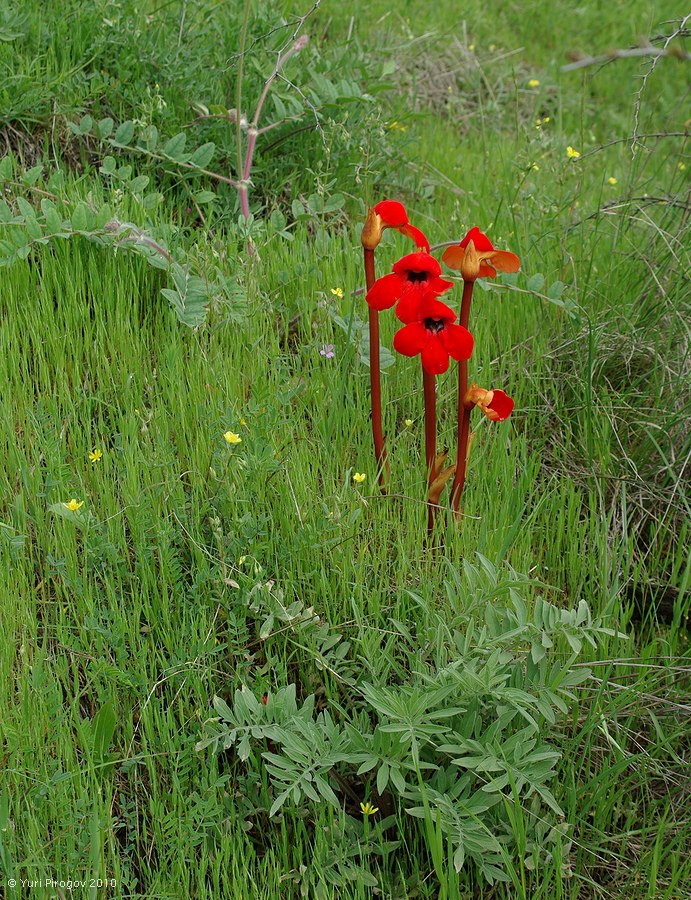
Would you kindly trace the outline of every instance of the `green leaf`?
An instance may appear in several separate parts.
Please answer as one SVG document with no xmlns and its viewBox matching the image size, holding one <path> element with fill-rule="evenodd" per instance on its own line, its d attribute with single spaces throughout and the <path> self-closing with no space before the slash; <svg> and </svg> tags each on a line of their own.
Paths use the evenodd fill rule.
<svg viewBox="0 0 691 900">
<path fill-rule="evenodd" d="M 216 146 L 212 141 L 204 144 L 196 150 L 195 150 L 189 160 L 190 163 L 200 168 L 206 168 L 211 161 L 215 153 Z"/>
<path fill-rule="evenodd" d="M 4 155 L 0 161 L 0 181 L 5 180 L 11 180 L 13 176 L 13 158 L 9 155 Z"/>
<path fill-rule="evenodd" d="M 72 215 L 71 223 L 73 231 L 87 231 L 89 227 L 90 215 L 90 211 L 84 202 L 80 200 Z"/>
<path fill-rule="evenodd" d="M 135 128 L 133 121 L 125 121 L 117 129 L 114 137 L 112 141 L 113 144 L 121 147 L 130 145 L 134 136 Z"/>
<path fill-rule="evenodd" d="M 114 175 L 116 171 L 117 165 L 115 158 L 109 155 L 105 156 L 100 167 L 99 171 L 103 174 L 110 176 Z"/>
<path fill-rule="evenodd" d="M 104 139 L 108 138 L 112 132 L 114 125 L 113 118 L 107 117 L 99 121 L 96 128 L 96 132 L 99 138 Z"/>
<path fill-rule="evenodd" d="M 259 633 L 259 638 L 263 641 L 267 639 L 270 635 L 273 629 L 274 625 L 274 617 L 271 613 L 265 620 L 262 624 Z"/>
<path fill-rule="evenodd" d="M 184 150 L 186 142 L 186 133 L 180 132 L 166 142 L 162 151 L 164 155 L 176 161 L 186 161 L 186 156 Z"/>
<path fill-rule="evenodd" d="M 115 730 L 117 722 L 111 701 L 109 699 L 99 710 L 94 717 L 91 723 L 94 759 L 98 763 L 102 763 L 106 758 Z"/>
<path fill-rule="evenodd" d="M 213 191 L 204 190 L 194 194 L 194 198 L 197 203 L 202 205 L 211 203 L 218 199 L 216 194 Z"/>
<path fill-rule="evenodd" d="M 53 203 L 47 199 L 41 201 L 41 207 L 44 215 L 48 234 L 53 235 L 60 233 L 63 229 L 62 220 Z"/>
<path fill-rule="evenodd" d="M 129 189 L 134 193 L 139 193 L 145 189 L 148 185 L 150 180 L 149 176 L 141 175 L 136 177 L 130 181 L 129 185 Z"/>
<path fill-rule="evenodd" d="M 157 127 L 154 125 L 149 125 L 142 133 L 142 140 L 145 148 L 151 152 L 153 152 L 157 146 L 159 134 Z"/>
<path fill-rule="evenodd" d="M 82 117 L 79 123 L 79 132 L 81 135 L 85 135 L 89 133 L 93 126 L 93 118 L 87 114 Z"/>
<path fill-rule="evenodd" d="M 550 286 L 547 291 L 547 296 L 550 300 L 555 301 L 559 300 L 560 297 L 564 290 L 566 286 L 562 281 L 554 281 Z"/>
<path fill-rule="evenodd" d="M 235 718 L 233 713 L 226 701 L 217 695 L 213 699 L 213 706 L 215 710 L 221 718 L 228 722 L 234 722 Z"/>
<path fill-rule="evenodd" d="M 31 168 L 20 177 L 20 181 L 27 186 L 33 186 L 39 179 L 43 171 L 43 165 L 39 164 Z"/>
<path fill-rule="evenodd" d="M 540 293 L 542 292 L 545 284 L 545 279 L 544 275 L 540 273 L 537 273 L 529 278 L 526 285 L 526 289 L 531 292 Z"/>
</svg>

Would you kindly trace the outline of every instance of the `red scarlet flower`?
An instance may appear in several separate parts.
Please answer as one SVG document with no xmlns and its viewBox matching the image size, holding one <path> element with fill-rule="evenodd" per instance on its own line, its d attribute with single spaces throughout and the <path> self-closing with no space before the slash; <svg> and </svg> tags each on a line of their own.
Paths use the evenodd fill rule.
<svg viewBox="0 0 691 900">
<path fill-rule="evenodd" d="M 405 207 L 400 202 L 385 200 L 377 204 L 374 208 L 369 210 L 361 238 L 363 246 L 367 249 L 374 250 L 380 242 L 383 232 L 386 228 L 394 228 L 404 235 L 414 240 L 416 246 L 429 252 L 430 245 L 424 233 L 410 224 Z"/>
<path fill-rule="evenodd" d="M 453 282 L 440 278 L 441 267 L 435 258 L 423 251 L 407 255 L 394 264 L 392 274 L 386 275 L 376 281 L 368 293 L 366 299 L 370 307 L 379 310 L 388 309 L 398 302 L 396 313 L 403 323 L 412 321 L 415 307 L 424 293 L 441 294 L 453 286 Z"/>
<path fill-rule="evenodd" d="M 496 269 L 506 272 L 518 272 L 520 265 L 520 260 L 516 255 L 508 251 L 496 250 L 489 239 L 478 227 L 473 227 L 459 244 L 447 248 L 441 257 L 449 268 L 460 270 L 464 279 L 468 281 L 474 280 L 478 277 L 496 277 Z"/>
<path fill-rule="evenodd" d="M 503 390 L 486 390 L 481 388 L 476 384 L 472 384 L 465 397 L 466 408 L 475 405 L 492 421 L 504 421 L 509 417 L 514 407 L 514 402 Z"/>
<path fill-rule="evenodd" d="M 447 306 L 439 300 L 433 292 L 428 291 L 422 295 L 419 301 L 413 309 L 406 325 L 394 335 L 394 347 L 399 353 L 411 357 L 421 353 L 422 366 L 429 374 L 441 374 L 449 368 L 449 356 L 456 360 L 467 359 L 471 356 L 473 348 L 473 337 L 464 327 L 455 324 L 456 314 Z"/>
</svg>

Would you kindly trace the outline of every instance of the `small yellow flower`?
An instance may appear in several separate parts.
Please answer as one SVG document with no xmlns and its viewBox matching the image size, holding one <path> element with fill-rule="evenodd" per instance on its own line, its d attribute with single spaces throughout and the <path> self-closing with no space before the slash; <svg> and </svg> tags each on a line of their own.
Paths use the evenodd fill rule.
<svg viewBox="0 0 691 900">
<path fill-rule="evenodd" d="M 531 169 L 534 171 L 539 171 L 540 166 L 536 163 L 534 163 L 531 165 Z"/>
<path fill-rule="evenodd" d="M 613 186 L 617 184 L 617 178 L 612 176 L 608 178 L 608 184 Z"/>
<path fill-rule="evenodd" d="M 360 809 L 364 816 L 369 816 L 374 814 L 378 812 L 380 808 L 372 806 L 369 802 L 364 803 L 360 802 Z"/>
<path fill-rule="evenodd" d="M 242 438 L 236 433 L 229 431 L 227 431 L 223 436 L 226 442 L 232 445 L 236 445 L 242 442 Z"/>
<path fill-rule="evenodd" d="M 83 505 L 83 501 L 77 501 L 74 497 L 68 502 L 63 504 L 64 507 L 73 512 L 78 511 Z"/>
<path fill-rule="evenodd" d="M 353 481 L 359 484 L 363 483 L 366 479 L 366 474 L 357 472 L 353 474 Z"/>
<path fill-rule="evenodd" d="M 101 460 L 103 455 L 102 451 L 97 448 L 88 453 L 90 462 L 95 463 Z"/>
<path fill-rule="evenodd" d="M 489 46 L 489 50 L 492 52 L 497 49 L 495 44 L 491 44 Z"/>
<path fill-rule="evenodd" d="M 581 156 L 580 152 L 576 150 L 571 146 L 567 146 L 566 151 L 568 159 L 577 159 Z"/>
<path fill-rule="evenodd" d="M 413 423 L 413 419 L 408 418 L 406 419 L 405 420 L 405 426 L 409 428 L 410 427 L 411 427 Z"/>
<path fill-rule="evenodd" d="M 331 288 L 331 294 L 335 296 L 339 299 L 343 299 L 344 295 L 344 292 L 342 288 L 338 287 L 336 288 Z"/>
<path fill-rule="evenodd" d="M 471 53 L 472 52 L 475 50 L 475 47 L 474 43 L 472 43 L 468 45 L 468 49 Z"/>
<path fill-rule="evenodd" d="M 544 124 L 548 124 L 550 122 L 550 118 L 551 117 L 547 116 L 542 119 L 542 123 Z"/>
<path fill-rule="evenodd" d="M 244 417 L 241 417 L 239 421 L 239 423 L 241 426 L 245 426 L 246 425 L 246 421 Z"/>
<path fill-rule="evenodd" d="M 535 88 L 540 85 L 540 81 L 537 79 L 532 78 L 528 82 L 528 86 L 531 88 Z"/>
<path fill-rule="evenodd" d="M 679 171 L 683 171 L 686 169 L 686 165 L 684 162 L 680 161 L 678 164 L 678 169 Z"/>
<path fill-rule="evenodd" d="M 247 556 L 245 555 L 239 556 L 238 565 L 241 566 L 246 562 Z"/>
</svg>

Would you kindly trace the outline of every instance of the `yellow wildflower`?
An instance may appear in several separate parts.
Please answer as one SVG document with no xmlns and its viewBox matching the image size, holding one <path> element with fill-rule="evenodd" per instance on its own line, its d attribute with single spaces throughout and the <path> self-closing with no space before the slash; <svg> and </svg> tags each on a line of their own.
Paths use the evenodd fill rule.
<svg viewBox="0 0 691 900">
<path fill-rule="evenodd" d="M 241 566 L 246 562 L 247 556 L 245 555 L 239 556 L 238 565 Z"/>
<path fill-rule="evenodd" d="M 405 420 L 405 426 L 407 427 L 411 427 L 413 423 L 413 419 L 408 418 L 406 419 Z"/>
<path fill-rule="evenodd" d="M 538 79 L 533 78 L 528 81 L 528 86 L 531 88 L 535 88 L 539 86 L 540 82 Z"/>
<path fill-rule="evenodd" d="M 576 150 L 571 146 L 567 146 L 566 151 L 568 159 L 577 159 L 581 156 L 580 152 Z"/>
<path fill-rule="evenodd" d="M 686 165 L 684 162 L 680 161 L 678 164 L 678 169 L 679 171 L 683 171 L 686 169 Z"/>
<path fill-rule="evenodd" d="M 241 426 L 245 426 L 246 425 L 246 421 L 244 417 L 241 417 L 239 421 L 239 423 Z"/>
<path fill-rule="evenodd" d="M 608 178 L 608 184 L 612 185 L 613 186 L 617 184 L 617 178 L 612 176 Z"/>
<path fill-rule="evenodd" d="M 88 454 L 91 462 L 95 463 L 101 460 L 103 455 L 100 449 L 96 448 Z"/>
<path fill-rule="evenodd" d="M 380 808 L 372 806 L 372 804 L 368 802 L 364 803 L 360 802 L 360 809 L 364 816 L 369 816 L 374 814 L 378 812 Z"/>
<path fill-rule="evenodd" d="M 63 504 L 64 507 L 73 512 L 78 511 L 83 505 L 83 501 L 77 501 L 74 497 L 68 502 Z"/>
<path fill-rule="evenodd" d="M 331 294 L 335 296 L 339 299 L 343 299 L 344 295 L 344 292 L 342 288 L 338 287 L 334 288 L 331 288 Z"/>
<path fill-rule="evenodd" d="M 229 431 L 227 431 L 223 436 L 225 440 L 228 444 L 234 445 L 238 444 L 242 442 L 242 438 L 236 433 Z"/>
<path fill-rule="evenodd" d="M 539 171 L 540 166 L 536 163 L 533 163 L 531 167 L 532 170 L 535 171 Z"/>
<path fill-rule="evenodd" d="M 468 45 L 468 49 L 471 53 L 472 52 L 475 50 L 475 45 L 476 44 L 472 43 Z"/>
<path fill-rule="evenodd" d="M 363 483 L 366 479 L 366 475 L 367 474 L 355 472 L 353 476 L 353 480 L 357 483 L 359 484 Z"/>
</svg>

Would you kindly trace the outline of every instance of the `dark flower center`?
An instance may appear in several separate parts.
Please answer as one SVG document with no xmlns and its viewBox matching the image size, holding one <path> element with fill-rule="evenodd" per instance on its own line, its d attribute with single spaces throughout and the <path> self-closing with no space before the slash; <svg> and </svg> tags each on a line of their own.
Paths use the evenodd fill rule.
<svg viewBox="0 0 691 900">
<path fill-rule="evenodd" d="M 422 283 L 428 281 L 429 273 L 426 271 L 411 271 L 413 270 L 407 272 L 407 281 L 414 283 Z"/>
<path fill-rule="evenodd" d="M 424 327 L 429 331 L 436 334 L 444 330 L 445 324 L 444 320 L 440 319 L 428 318 L 424 318 Z"/>
</svg>

